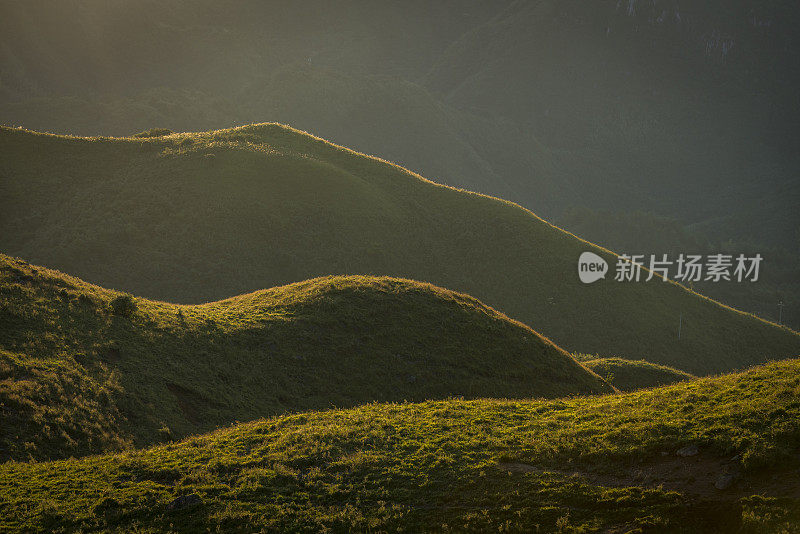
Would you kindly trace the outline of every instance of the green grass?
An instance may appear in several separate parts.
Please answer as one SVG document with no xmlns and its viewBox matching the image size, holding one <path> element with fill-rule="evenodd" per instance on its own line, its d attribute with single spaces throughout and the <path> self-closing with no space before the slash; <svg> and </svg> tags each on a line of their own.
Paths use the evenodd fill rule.
<svg viewBox="0 0 800 534">
<path fill-rule="evenodd" d="M 579 253 L 591 249 L 615 265 L 615 256 L 551 225 L 515 204 L 435 184 L 392 164 L 354 152 L 277 123 L 210 132 L 124 139 L 62 137 L 6 128 L 0 129 L 0 215 L 0 250 L 76 275 L 91 282 L 151 298 L 187 303 L 207 301 L 325 275 L 386 275 L 425 281 L 471 295 L 535 329 L 571 352 L 613 354 L 625 358 L 641 358 L 696 374 L 727 371 L 794 354 L 800 349 L 800 337 L 794 332 L 725 307 L 669 282 L 618 283 L 608 279 L 589 286 L 579 283 L 575 269 Z M 682 339 L 677 340 L 678 318 L 683 316 Z"/>
<path fill-rule="evenodd" d="M 152 444 L 233 423 L 291 411 L 351 406 L 372 401 L 418 401 L 451 397 L 549 397 L 607 392 L 613 389 L 541 335 L 468 296 L 423 283 L 400 279 L 357 276 L 320 278 L 202 305 L 184 306 L 136 298 L 94 286 L 68 276 L 0 255 L 0 444 L 0 460 L 58 458 Z"/>
<path fill-rule="evenodd" d="M 0 498 L 3 528 L 24 531 L 93 530 L 126 532 L 273 531 L 321 532 L 372 531 L 638 532 L 797 532 L 800 510 L 796 488 L 796 471 L 800 465 L 800 360 L 788 360 L 742 372 L 626 394 L 543 401 L 527 400 L 448 400 L 419 403 L 374 403 L 350 409 L 287 415 L 239 425 L 185 441 L 134 452 L 37 463 L 8 462 L 0 467 Z M 737 454 L 741 476 L 736 489 L 723 492 L 713 489 L 713 480 L 693 491 L 672 488 L 670 474 L 644 482 L 632 474 L 666 462 L 711 462 Z M 189 510 L 170 510 L 168 505 L 177 496 L 195 494 L 201 501 Z M 698 457 L 680 459 L 673 452 L 690 443 L 700 447 Z"/>
<path fill-rule="evenodd" d="M 622 391 L 632 391 L 638 389 L 664 385 L 696 378 L 694 375 L 669 367 L 655 364 L 642 360 L 635 361 L 618 358 L 599 358 L 587 355 L 575 355 L 575 359 L 582 362 L 585 366 L 604 378 L 611 384 Z"/>
</svg>

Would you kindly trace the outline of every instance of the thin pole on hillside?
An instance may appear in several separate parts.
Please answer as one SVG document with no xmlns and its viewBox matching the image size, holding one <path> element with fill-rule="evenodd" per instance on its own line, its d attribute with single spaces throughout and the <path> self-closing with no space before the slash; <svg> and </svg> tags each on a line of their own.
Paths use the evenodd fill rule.
<svg viewBox="0 0 800 534">
<path fill-rule="evenodd" d="M 781 325 L 782 323 L 782 310 L 784 305 L 782 301 L 779 301 L 778 305 L 779 309 L 779 320 L 778 324 Z"/>
<path fill-rule="evenodd" d="M 678 340 L 682 339 L 681 338 L 682 322 L 682 312 L 681 310 L 679 317 L 679 323 L 678 336 Z"/>
</svg>

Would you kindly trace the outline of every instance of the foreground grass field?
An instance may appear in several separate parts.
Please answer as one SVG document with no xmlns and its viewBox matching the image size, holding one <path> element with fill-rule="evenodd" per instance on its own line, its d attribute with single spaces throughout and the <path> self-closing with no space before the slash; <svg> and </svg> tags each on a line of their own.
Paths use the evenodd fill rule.
<svg viewBox="0 0 800 534">
<path fill-rule="evenodd" d="M 608 392 L 613 389 L 538 333 L 468 296 L 426 284 L 401 279 L 366 277 L 326 277 L 202 305 L 186 306 L 150 301 L 104 289 L 0 254 L 0 459 L 51 459 L 153 444 L 234 423 L 292 411 L 352 406 L 366 402 L 440 399 L 448 397 L 551 397 Z"/>
<path fill-rule="evenodd" d="M 449 400 L 412 404 L 375 403 L 351 409 L 294 414 L 243 424 L 181 442 L 135 452 L 38 463 L 8 462 L 0 467 L 0 504 L 3 529 L 31 531 L 88 530 L 139 532 L 162 531 L 388 531 L 625 532 L 645 530 L 671 532 L 796 532 L 800 523 L 800 488 L 797 484 L 800 462 L 800 359 L 769 364 L 742 373 L 703 379 L 634 393 L 547 401 Z"/>
<path fill-rule="evenodd" d="M 424 281 L 469 294 L 536 329 L 566 350 L 641 358 L 696 374 L 727 371 L 799 353 L 800 337 L 795 332 L 728 308 L 675 284 L 656 279 L 646 282 L 615 283 L 612 276 L 587 286 L 577 278 L 577 258 L 589 249 L 604 257 L 613 270 L 617 256 L 568 234 L 512 203 L 435 184 L 397 166 L 346 149 L 282 125 L 262 124 L 212 132 L 123 139 L 62 137 L 0 127 L 0 250 L 77 275 L 94 283 L 148 297 L 183 302 L 201 302 L 331 274 L 389 275 Z M 681 340 L 677 339 L 679 320 L 682 326 Z"/>
</svg>

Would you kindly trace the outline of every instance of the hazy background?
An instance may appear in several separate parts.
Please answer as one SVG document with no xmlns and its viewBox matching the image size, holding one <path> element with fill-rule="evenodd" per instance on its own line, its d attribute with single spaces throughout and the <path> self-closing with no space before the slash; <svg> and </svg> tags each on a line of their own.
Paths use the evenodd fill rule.
<svg viewBox="0 0 800 534">
<path fill-rule="evenodd" d="M 433 180 L 513 200 L 568 230 L 620 253 L 762 253 L 762 281 L 756 284 L 698 284 L 695 289 L 740 308 L 777 320 L 779 300 L 785 302 L 784 323 L 800 328 L 800 190 L 799 7 L 792 1 L 702 0 L 690 4 L 659 0 L 425 1 L 153 1 L 109 0 L 0 2 L 0 123 L 44 131 L 85 135 L 128 135 L 157 126 L 179 131 L 212 129 L 263 121 L 284 122 L 346 146 L 397 162 Z"/>
</svg>

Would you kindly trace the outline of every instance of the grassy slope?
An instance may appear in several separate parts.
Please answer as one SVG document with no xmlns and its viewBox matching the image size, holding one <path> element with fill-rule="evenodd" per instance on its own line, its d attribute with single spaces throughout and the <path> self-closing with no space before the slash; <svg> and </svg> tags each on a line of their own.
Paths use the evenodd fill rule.
<svg viewBox="0 0 800 534">
<path fill-rule="evenodd" d="M 617 358 L 597 358 L 586 360 L 578 359 L 586 366 L 601 376 L 622 391 L 632 391 L 638 389 L 664 385 L 686 380 L 690 380 L 697 377 L 683 371 L 669 367 L 655 364 L 642 360 L 636 361 Z"/>
<path fill-rule="evenodd" d="M 449 397 L 550 397 L 611 391 L 610 387 L 536 332 L 465 295 L 413 281 L 370 277 L 326 277 L 197 306 L 182 306 L 134 298 L 138 309 L 129 317 L 115 313 L 110 304 L 120 294 L 0 255 L 0 408 L 4 417 L 0 433 L 0 458 L 54 458 L 153 443 L 229 424 L 290 411 L 351 406 L 370 401 L 426 400 Z"/>
<path fill-rule="evenodd" d="M 472 295 L 535 328 L 569 351 L 613 354 L 631 358 L 646 354 L 650 360 L 699 374 L 739 368 L 798 352 L 800 338 L 796 333 L 726 308 L 668 282 L 618 283 L 608 279 L 586 287 L 576 279 L 576 261 L 582 250 L 593 250 L 615 265 L 614 256 L 554 227 L 515 204 L 435 184 L 381 160 L 361 155 L 288 127 L 268 124 L 197 134 L 180 134 L 154 139 L 95 139 L 54 136 L 0 128 L 0 250 L 60 269 L 96 283 L 150 297 L 187 302 L 213 299 L 329 274 L 379 274 L 422 280 Z M 683 315 L 682 340 L 676 339 L 679 314 Z"/>
<path fill-rule="evenodd" d="M 800 448 L 800 360 L 789 360 L 734 374 L 626 394 L 550 401 L 452 400 L 414 404 L 371 404 L 355 408 L 284 416 L 237 426 L 183 442 L 130 453 L 42 463 L 6 463 L 0 467 L 0 500 L 6 527 L 34 531 L 58 527 L 154 531 L 242 530 L 349 531 L 547 531 L 688 531 L 796 532 L 800 511 L 796 480 Z M 718 472 L 704 472 L 709 465 L 740 473 L 733 490 L 719 491 L 712 488 Z M 176 496 L 194 494 L 202 501 L 188 511 L 170 510 L 167 506 Z M 699 480 L 680 480 L 658 467 L 687 467 Z M 696 444 L 701 452 L 694 458 L 680 458 L 671 453 L 688 444 Z"/>
</svg>

